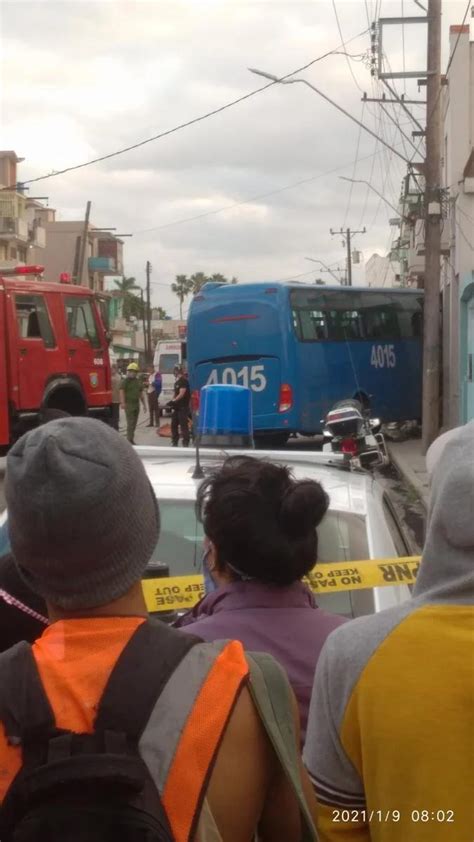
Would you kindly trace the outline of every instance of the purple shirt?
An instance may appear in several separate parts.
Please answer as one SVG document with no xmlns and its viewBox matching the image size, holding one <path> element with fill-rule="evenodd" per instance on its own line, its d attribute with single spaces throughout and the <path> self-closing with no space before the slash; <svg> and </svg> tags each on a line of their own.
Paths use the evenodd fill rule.
<svg viewBox="0 0 474 842">
<path fill-rule="evenodd" d="M 198 636 L 207 642 L 223 639 L 236 639 L 241 641 L 246 650 L 270 653 L 285 669 L 298 701 L 301 719 L 302 739 L 304 739 L 315 670 L 321 649 L 328 635 L 337 627 L 347 621 L 343 617 L 326 612 L 317 607 L 313 593 L 299 580 L 288 587 L 279 587 L 253 581 L 249 582 L 238 581 L 231 583 L 208 595 L 191 611 L 178 621 L 177 626 Z"/>
</svg>

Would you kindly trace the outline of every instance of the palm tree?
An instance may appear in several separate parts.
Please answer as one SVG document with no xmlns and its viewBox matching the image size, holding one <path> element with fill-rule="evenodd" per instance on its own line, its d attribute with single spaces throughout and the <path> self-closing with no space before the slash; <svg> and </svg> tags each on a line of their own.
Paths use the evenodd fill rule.
<svg viewBox="0 0 474 842">
<path fill-rule="evenodd" d="M 182 320 L 183 316 L 182 313 L 184 300 L 193 290 L 193 281 L 185 275 L 176 275 L 176 282 L 172 283 L 171 288 L 172 292 L 176 294 L 180 303 L 180 319 Z"/>
<path fill-rule="evenodd" d="M 132 314 L 132 310 L 136 310 L 136 306 L 132 300 L 135 296 L 132 291 L 139 288 L 134 277 L 126 277 L 124 276 L 120 279 L 114 279 L 114 284 L 120 292 L 123 302 L 123 308 L 122 310 L 124 319 L 128 320 Z"/>
<path fill-rule="evenodd" d="M 207 276 L 202 272 L 198 272 L 191 275 L 191 280 L 193 284 L 193 291 L 192 289 L 194 295 L 198 293 L 204 285 L 209 280 Z"/>
<path fill-rule="evenodd" d="M 130 293 L 133 289 L 137 288 L 136 279 L 133 277 L 128 277 L 128 278 L 124 276 L 120 279 L 115 279 L 114 281 L 115 285 L 120 292 L 124 294 Z"/>
</svg>

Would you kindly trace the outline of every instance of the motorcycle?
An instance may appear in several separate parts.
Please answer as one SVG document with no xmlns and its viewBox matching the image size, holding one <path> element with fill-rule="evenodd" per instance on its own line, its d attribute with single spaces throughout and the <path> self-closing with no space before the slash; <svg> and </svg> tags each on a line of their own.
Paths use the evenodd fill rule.
<svg viewBox="0 0 474 842">
<path fill-rule="evenodd" d="M 389 464 L 389 457 L 379 419 L 371 419 L 369 410 L 364 408 L 359 401 L 352 399 L 338 401 L 328 413 L 324 422 L 323 435 L 325 439 L 322 452 L 331 452 L 342 456 L 344 461 L 351 470 L 363 469 L 368 470 Z"/>
</svg>

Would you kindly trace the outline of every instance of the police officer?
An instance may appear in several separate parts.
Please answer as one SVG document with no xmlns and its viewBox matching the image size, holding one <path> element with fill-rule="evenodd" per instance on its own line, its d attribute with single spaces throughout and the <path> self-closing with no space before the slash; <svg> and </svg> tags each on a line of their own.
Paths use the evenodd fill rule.
<svg viewBox="0 0 474 842">
<path fill-rule="evenodd" d="M 175 378 L 174 391 L 174 397 L 169 405 L 172 411 L 171 426 L 172 447 L 177 447 L 179 442 L 180 431 L 184 447 L 188 447 L 190 439 L 189 423 L 190 405 L 190 389 L 188 377 L 184 370 L 183 366 L 177 365 L 174 369 Z"/>
<path fill-rule="evenodd" d="M 138 376 L 139 368 L 136 363 L 130 363 L 127 367 L 127 371 L 126 378 L 122 380 L 120 391 L 120 401 L 121 407 L 125 410 L 127 422 L 127 439 L 131 444 L 135 444 L 134 437 L 139 415 L 139 404 L 141 399 L 144 412 L 146 412 L 146 407 L 145 398 L 143 392 L 143 384 L 141 380 Z"/>
</svg>

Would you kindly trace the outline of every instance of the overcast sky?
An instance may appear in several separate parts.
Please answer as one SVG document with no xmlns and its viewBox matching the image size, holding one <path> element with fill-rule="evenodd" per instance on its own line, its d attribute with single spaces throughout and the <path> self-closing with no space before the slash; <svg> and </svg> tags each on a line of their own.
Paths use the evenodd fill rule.
<svg viewBox="0 0 474 842">
<path fill-rule="evenodd" d="M 176 273 L 219 272 L 245 281 L 301 277 L 301 281 L 330 276 L 311 271 L 306 255 L 343 268 L 345 255 L 340 236 L 331 237 L 329 227 L 368 228 L 354 242 L 366 261 L 374 252 L 385 253 L 396 232 L 387 223 L 395 212 L 364 185 L 341 181 L 339 175 L 367 180 L 396 206 L 405 164 L 304 85 L 276 85 L 196 125 L 108 161 L 31 185 L 30 195 L 47 195 L 60 220 L 82 219 L 87 199 L 92 200 L 92 223 L 135 235 L 125 241 L 125 271 L 143 284 L 146 259 L 153 263 L 153 299 L 175 317 L 179 306 L 168 288 Z M 26 159 L 18 174 L 23 181 L 115 151 L 212 110 L 266 84 L 246 69 L 253 66 L 282 76 L 341 45 L 332 0 L 142 0 L 138 2 L 49 0 L 1 2 L 1 100 L 2 148 L 10 148 Z M 361 105 L 361 90 L 373 96 L 383 89 L 380 82 L 373 82 L 365 59 L 371 43 L 367 28 L 381 6 L 376 0 L 336 0 L 336 7 L 349 59 L 339 54 L 322 59 L 301 75 L 394 145 L 401 154 L 411 157 L 414 151 L 376 104 Z M 392 27 L 383 44 L 392 70 L 423 68 L 425 61 L 425 26 Z M 443 61 L 446 65 L 449 24 L 462 22 L 466 0 L 443 0 Z M 413 0 L 382 1 L 381 17 L 423 14 Z M 390 111 L 410 138 L 413 126 L 398 106 Z M 181 221 L 240 202 L 239 206 L 192 221 Z M 425 90 L 408 81 L 407 92 L 423 100 Z M 354 267 L 355 282 L 363 282 L 365 265 Z M 414 111 L 421 120 L 425 111 L 416 105 Z M 281 189 L 307 179 L 307 183 L 288 189 Z M 405 83 L 396 81 L 400 93 Z"/>
</svg>

